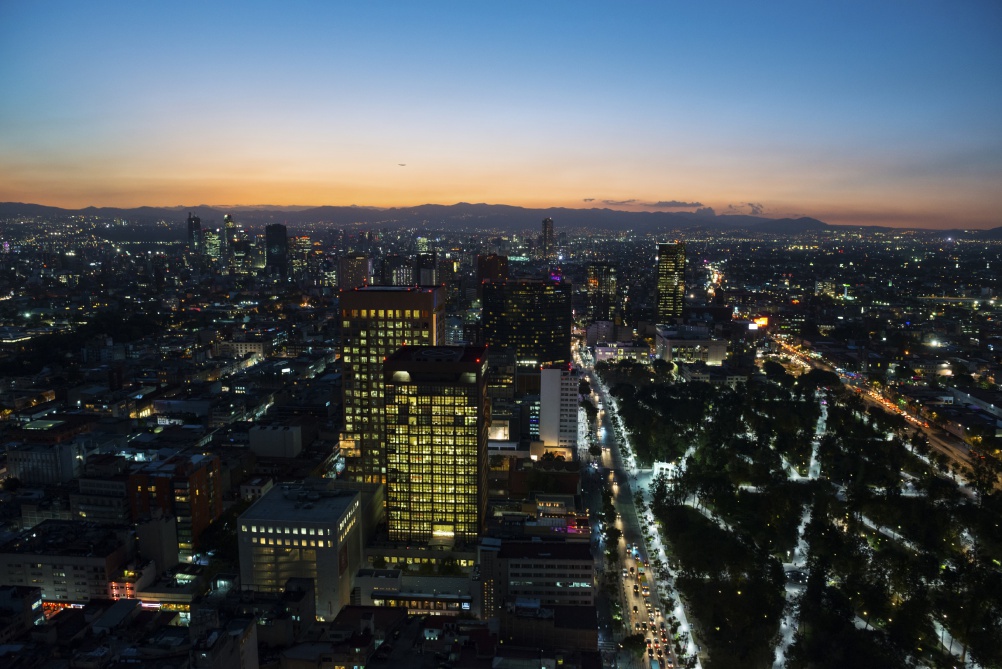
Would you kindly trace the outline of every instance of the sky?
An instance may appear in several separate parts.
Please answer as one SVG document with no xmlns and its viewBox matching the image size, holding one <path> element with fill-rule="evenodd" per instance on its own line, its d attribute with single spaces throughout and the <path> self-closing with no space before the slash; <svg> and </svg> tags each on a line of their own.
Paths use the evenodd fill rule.
<svg viewBox="0 0 1002 669">
<path fill-rule="evenodd" d="M 946 2 L 875 0 L 733 2 L 664 0 L 647 2 L 106 2 L 0 1 L 0 199 L 66 207 L 258 204 L 407 206 L 428 203 L 482 202 L 526 206 L 681 211 L 710 206 L 716 213 L 756 213 L 772 217 L 808 215 L 835 224 L 987 228 L 1002 224 L 1002 1 Z"/>
</svg>

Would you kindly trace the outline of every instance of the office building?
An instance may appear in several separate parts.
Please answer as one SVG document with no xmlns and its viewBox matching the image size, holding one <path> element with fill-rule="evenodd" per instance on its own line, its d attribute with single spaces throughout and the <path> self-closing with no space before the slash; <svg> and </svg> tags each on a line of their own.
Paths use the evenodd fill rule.
<svg viewBox="0 0 1002 669">
<path fill-rule="evenodd" d="M 565 364 L 571 362 L 571 286 L 569 282 L 557 278 L 544 280 L 525 279 L 483 284 L 482 313 L 484 342 L 491 347 L 514 349 L 519 370 L 535 370 L 536 375 L 541 367 L 558 364 Z"/>
<path fill-rule="evenodd" d="M 360 254 L 343 256 L 339 261 L 338 284 L 342 291 L 346 291 L 370 285 L 372 277 L 372 260 L 368 256 Z"/>
<path fill-rule="evenodd" d="M 491 420 L 486 388 L 487 356 L 484 346 L 452 347 L 424 347 L 406 346 L 391 355 L 384 364 L 387 478 L 387 522 L 390 539 L 400 541 L 429 541 L 437 545 L 451 546 L 456 541 L 475 541 L 484 529 L 487 489 L 487 431 Z"/>
<path fill-rule="evenodd" d="M 539 439 L 547 446 L 572 449 L 577 448 L 579 404 L 579 386 L 581 379 L 579 372 L 567 365 L 544 368 L 541 372 L 541 382 L 539 420 Z"/>
<path fill-rule="evenodd" d="M 556 258 L 556 251 L 554 231 L 554 224 L 553 219 L 548 217 L 542 221 L 542 227 L 540 241 L 540 254 L 542 259 L 548 261 Z"/>
<path fill-rule="evenodd" d="M 681 242 L 659 244 L 658 251 L 656 302 L 656 319 L 658 323 L 666 323 L 681 317 L 685 290 L 684 276 L 685 268 L 685 245 Z"/>
<path fill-rule="evenodd" d="M 317 619 L 325 621 L 333 620 L 343 606 L 349 604 L 353 577 L 361 564 L 362 546 L 360 524 L 360 492 L 340 489 L 321 480 L 303 484 L 282 484 L 271 489 L 238 518 L 238 548 L 241 584 L 246 588 L 272 593 L 282 593 L 290 578 L 313 579 Z"/>
<path fill-rule="evenodd" d="M 383 446 L 385 435 L 383 410 L 383 361 L 402 346 L 436 346 L 444 340 L 445 314 L 445 290 L 440 287 L 418 287 L 370 286 L 343 292 L 341 298 L 344 430 L 341 442 L 348 478 L 355 481 L 386 483 L 386 460 Z"/>
<path fill-rule="evenodd" d="M 287 231 L 286 226 L 279 224 L 266 225 L 265 234 L 265 266 L 266 272 L 270 275 L 284 280 L 288 278 L 289 268 L 289 251 Z"/>
</svg>

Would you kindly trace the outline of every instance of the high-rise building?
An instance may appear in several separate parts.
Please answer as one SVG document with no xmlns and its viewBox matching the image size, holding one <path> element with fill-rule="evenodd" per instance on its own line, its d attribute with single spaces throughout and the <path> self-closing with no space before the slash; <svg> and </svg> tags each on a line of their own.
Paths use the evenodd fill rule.
<svg viewBox="0 0 1002 669">
<path fill-rule="evenodd" d="M 279 224 L 266 225 L 265 234 L 266 251 L 265 266 L 266 272 L 279 277 L 284 280 L 288 277 L 289 261 L 289 252 L 287 231 L 286 226 Z"/>
<path fill-rule="evenodd" d="M 523 279 L 483 284 L 483 310 L 482 315 L 484 343 L 492 347 L 512 348 L 515 352 L 517 365 L 521 368 L 539 369 L 544 366 L 569 363 L 571 359 L 571 284 L 566 281 L 552 278 L 543 280 Z"/>
<path fill-rule="evenodd" d="M 397 254 L 391 254 L 383 258 L 381 273 L 381 285 L 394 286 L 409 286 L 415 284 L 413 267 L 411 261 L 405 256 Z"/>
<path fill-rule="evenodd" d="M 613 321 L 616 315 L 618 305 L 616 300 L 617 284 L 616 267 L 606 263 L 594 263 L 587 267 L 586 287 L 588 319 L 592 320 Z"/>
<path fill-rule="evenodd" d="M 440 283 L 439 276 L 439 269 L 437 265 L 437 254 L 434 250 L 429 252 L 419 253 L 416 258 L 414 272 L 415 280 L 418 285 L 436 285 Z"/>
<path fill-rule="evenodd" d="M 421 287 L 369 286 L 343 292 L 341 297 L 344 429 L 341 446 L 345 456 L 346 474 L 353 481 L 386 483 L 385 424 L 383 414 L 383 361 L 402 346 L 436 346 L 444 340 L 446 295 L 443 287 Z"/>
<path fill-rule="evenodd" d="M 290 270 L 295 280 L 303 280 L 307 273 L 307 263 L 308 257 L 313 249 L 311 238 L 306 235 L 299 235 L 289 239 L 289 248 Z"/>
<path fill-rule="evenodd" d="M 581 378 L 578 371 L 567 365 L 544 368 L 541 372 L 541 381 L 539 423 L 539 438 L 547 446 L 572 449 L 577 447 L 579 402 L 579 386 Z"/>
<path fill-rule="evenodd" d="M 354 254 L 341 257 L 339 263 L 338 282 L 341 290 L 346 291 L 361 287 L 370 285 L 372 276 L 372 259 L 363 254 Z"/>
<path fill-rule="evenodd" d="M 219 456 L 183 452 L 166 459 L 147 463 L 129 473 L 129 486 L 132 515 L 135 519 L 147 517 L 158 511 L 175 516 L 177 520 L 178 551 L 182 560 L 189 561 L 198 550 L 202 533 L 221 516 L 223 511 L 221 462 Z"/>
<path fill-rule="evenodd" d="M 219 228 L 203 228 L 201 232 L 202 236 L 202 248 L 205 255 L 209 257 L 217 260 L 222 258 L 222 233 Z"/>
<path fill-rule="evenodd" d="M 542 229 L 540 241 L 540 251 L 542 259 L 547 260 L 551 260 L 556 256 L 556 252 L 554 230 L 554 224 L 553 219 L 548 217 L 542 221 Z"/>
<path fill-rule="evenodd" d="M 189 212 L 187 220 L 187 242 L 190 253 L 197 253 L 202 250 L 201 227 L 201 221 L 199 217 L 193 215 Z"/>
<path fill-rule="evenodd" d="M 487 357 L 485 346 L 453 347 L 424 347 L 406 346 L 390 356 L 384 364 L 387 470 L 386 494 L 388 531 L 391 541 L 429 541 L 433 544 L 451 545 L 456 541 L 475 541 L 484 529 L 487 494 L 487 435 L 490 418 L 490 407 L 486 390 Z"/>
<path fill-rule="evenodd" d="M 666 323 L 681 316 L 685 290 L 684 278 L 685 264 L 685 246 L 683 242 L 659 243 L 658 250 L 656 305 L 656 319 L 658 323 Z"/>
<path fill-rule="evenodd" d="M 231 266 L 234 254 L 234 247 L 238 239 L 237 227 L 235 222 L 229 213 L 224 216 L 224 224 L 223 235 L 221 239 L 221 257 L 224 262 L 224 266 L 228 268 Z"/>
</svg>

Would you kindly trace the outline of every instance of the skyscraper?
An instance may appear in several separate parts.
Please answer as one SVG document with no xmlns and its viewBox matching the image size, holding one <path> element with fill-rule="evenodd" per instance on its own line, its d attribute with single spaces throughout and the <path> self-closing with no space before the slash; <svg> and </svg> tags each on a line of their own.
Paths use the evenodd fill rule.
<svg viewBox="0 0 1002 669">
<path fill-rule="evenodd" d="M 380 283 L 383 285 L 396 286 L 407 286 L 415 284 L 413 267 L 410 261 L 407 257 L 397 254 L 391 254 L 383 258 Z"/>
<path fill-rule="evenodd" d="M 266 256 L 266 271 L 270 274 L 278 276 L 284 281 L 288 276 L 289 259 L 287 230 L 285 226 L 280 224 L 272 224 L 265 227 Z"/>
<path fill-rule="evenodd" d="M 415 263 L 414 272 L 415 282 L 419 285 L 436 285 L 440 283 L 439 276 L 439 269 L 437 265 L 437 253 L 433 251 L 418 253 Z"/>
<path fill-rule="evenodd" d="M 387 475 L 386 490 L 388 531 L 391 541 L 430 541 L 434 544 L 450 545 L 456 540 L 472 541 L 478 538 L 484 529 L 487 494 L 487 433 L 490 420 L 490 407 L 486 390 L 486 347 L 422 347 L 406 346 L 390 356 L 384 364 Z"/>
<path fill-rule="evenodd" d="M 685 244 L 679 241 L 672 243 L 661 243 L 658 248 L 656 319 L 658 323 L 666 323 L 681 316 L 685 289 L 684 281 L 685 259 Z"/>
<path fill-rule="evenodd" d="M 542 227 L 540 251 L 542 259 L 547 260 L 551 260 L 556 256 L 555 249 L 554 226 L 553 219 L 548 217 L 542 221 Z"/>
<path fill-rule="evenodd" d="M 616 267 L 606 263 L 594 263 L 587 267 L 586 287 L 588 320 L 613 320 L 617 311 L 617 284 Z"/>
<path fill-rule="evenodd" d="M 340 288 L 345 291 L 369 285 L 372 277 L 372 259 L 363 254 L 350 254 L 342 257 L 339 262 L 338 283 Z"/>
<path fill-rule="evenodd" d="M 440 287 L 415 287 L 369 286 L 343 292 L 341 296 L 344 427 L 342 443 L 348 479 L 357 481 L 386 483 L 385 427 L 383 415 L 383 360 L 402 346 L 436 346 L 444 339 L 446 291 Z"/>
<path fill-rule="evenodd" d="M 199 253 L 202 249 L 201 226 L 201 221 L 199 217 L 193 215 L 189 212 L 187 220 L 187 240 L 190 253 Z"/>
<path fill-rule="evenodd" d="M 571 284 L 556 277 L 544 280 L 523 279 L 483 284 L 482 317 L 484 342 L 492 347 L 506 347 L 514 350 L 519 371 L 533 370 L 537 374 L 542 366 L 571 362 Z"/>
<path fill-rule="evenodd" d="M 235 221 L 229 213 L 224 216 L 224 226 L 220 249 L 224 267 L 229 268 L 232 264 L 234 253 L 234 247 L 237 240 L 237 229 Z"/>
</svg>

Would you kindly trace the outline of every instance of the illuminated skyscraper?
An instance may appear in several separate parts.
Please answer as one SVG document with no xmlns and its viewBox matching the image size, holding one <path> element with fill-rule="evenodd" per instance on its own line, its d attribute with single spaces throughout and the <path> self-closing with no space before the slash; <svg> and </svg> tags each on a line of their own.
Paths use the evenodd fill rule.
<svg viewBox="0 0 1002 669">
<path fill-rule="evenodd" d="M 684 279 L 685 263 L 685 245 L 681 242 L 659 244 L 658 250 L 656 319 L 658 323 L 666 323 L 681 316 L 685 289 Z"/>
<path fill-rule="evenodd" d="M 554 231 L 554 224 L 553 219 L 548 217 L 542 221 L 541 243 L 540 250 L 542 259 L 549 260 L 555 258 L 556 254 Z"/>
<path fill-rule="evenodd" d="M 234 247 L 238 237 L 236 224 L 231 215 L 227 214 L 224 217 L 224 223 L 223 234 L 220 240 L 220 254 L 226 268 L 231 266 L 234 254 Z"/>
<path fill-rule="evenodd" d="M 372 259 L 362 254 L 354 254 L 342 257 L 339 262 L 338 282 L 341 289 L 346 291 L 371 284 L 372 275 Z"/>
<path fill-rule="evenodd" d="M 283 280 L 288 277 L 289 259 L 287 230 L 285 225 L 278 224 L 267 225 L 265 231 L 266 255 L 265 261 L 266 271 L 270 274 L 278 276 Z"/>
<path fill-rule="evenodd" d="M 434 544 L 451 545 L 457 540 L 475 541 L 483 531 L 487 496 L 487 433 L 490 420 L 490 406 L 486 391 L 486 348 L 482 346 L 458 347 L 421 347 L 407 346 L 392 354 L 384 364 L 387 475 L 386 490 L 388 531 L 391 541 L 430 541 Z"/>
<path fill-rule="evenodd" d="M 383 361 L 402 346 L 435 346 L 444 340 L 446 294 L 442 287 L 415 287 L 369 286 L 343 292 L 341 296 L 344 428 L 342 444 L 348 478 L 357 481 L 386 483 L 385 428 L 383 413 Z"/>
</svg>

